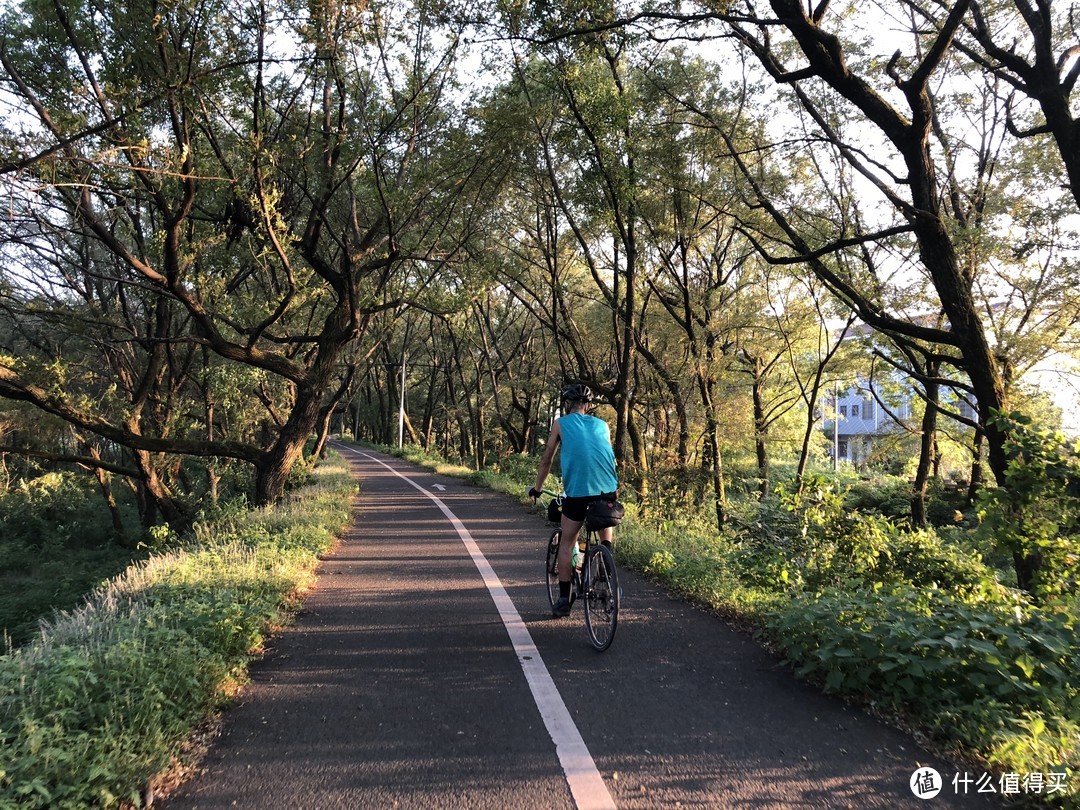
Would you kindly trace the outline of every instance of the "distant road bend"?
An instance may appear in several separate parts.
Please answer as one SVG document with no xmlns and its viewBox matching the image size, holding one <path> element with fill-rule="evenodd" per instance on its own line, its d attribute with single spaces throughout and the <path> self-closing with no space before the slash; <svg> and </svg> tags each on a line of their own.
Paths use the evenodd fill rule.
<svg viewBox="0 0 1080 810">
<path fill-rule="evenodd" d="M 799 682 L 760 647 L 712 615 L 670 597 L 649 581 L 621 571 L 624 599 L 617 638 L 607 653 L 596 653 L 588 644 L 579 607 L 566 619 L 552 620 L 542 579 L 548 525 L 510 499 L 369 450 L 337 445 L 362 483 L 356 519 L 340 546 L 320 565 L 318 586 L 308 595 L 297 621 L 271 643 L 268 654 L 251 668 L 252 681 L 225 717 L 224 729 L 194 777 L 157 805 L 172 810 L 203 808 L 318 808 L 837 808 L 998 807 L 992 796 L 956 796 L 950 784 L 957 767 L 926 754 L 911 738 Z M 935 768 L 946 787 L 930 801 L 918 798 L 910 784 L 914 773 Z"/>
</svg>

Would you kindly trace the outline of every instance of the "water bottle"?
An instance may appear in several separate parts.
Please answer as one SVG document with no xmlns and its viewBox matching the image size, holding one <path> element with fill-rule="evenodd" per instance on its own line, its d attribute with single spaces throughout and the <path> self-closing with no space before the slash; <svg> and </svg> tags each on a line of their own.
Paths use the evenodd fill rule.
<svg viewBox="0 0 1080 810">
<path fill-rule="evenodd" d="M 581 568 L 583 554 L 583 550 L 581 544 L 575 543 L 573 548 L 572 557 L 572 565 L 575 570 L 580 570 Z"/>
</svg>

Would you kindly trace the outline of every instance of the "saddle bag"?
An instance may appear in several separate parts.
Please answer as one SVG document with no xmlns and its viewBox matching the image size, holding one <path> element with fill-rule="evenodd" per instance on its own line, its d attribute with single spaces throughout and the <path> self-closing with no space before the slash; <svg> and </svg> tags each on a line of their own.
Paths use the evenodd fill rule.
<svg viewBox="0 0 1080 810">
<path fill-rule="evenodd" d="M 585 522 L 589 529 L 598 530 L 616 526 L 620 524 L 625 512 L 623 505 L 616 500 L 600 499 L 587 503 Z"/>
</svg>

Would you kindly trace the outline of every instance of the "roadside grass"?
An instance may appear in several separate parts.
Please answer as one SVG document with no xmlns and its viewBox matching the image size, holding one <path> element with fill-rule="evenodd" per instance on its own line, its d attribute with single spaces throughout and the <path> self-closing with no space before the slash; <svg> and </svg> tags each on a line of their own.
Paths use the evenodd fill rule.
<svg viewBox="0 0 1080 810">
<path fill-rule="evenodd" d="M 616 542 L 619 563 L 646 574 L 687 600 L 709 607 L 765 643 L 804 678 L 914 732 L 923 741 L 959 761 L 982 767 L 999 780 L 1017 777 L 1016 800 L 1070 808 L 1080 800 L 1080 600 L 1073 594 L 1036 606 L 1025 594 L 1004 585 L 1008 575 L 984 562 L 975 549 L 979 541 L 963 528 L 912 531 L 872 509 L 864 490 L 854 506 L 822 479 L 814 482 L 812 497 L 783 496 L 767 505 L 747 507 L 720 533 L 702 517 L 672 509 L 669 515 L 641 517 L 630 502 Z M 412 446 L 401 451 L 382 447 L 413 462 L 525 500 L 524 491 L 534 482 L 536 459 L 513 455 L 479 472 L 449 464 Z M 1024 779 L 1034 773 L 1045 781 L 1040 795 L 1022 793 Z M 879 486 L 886 495 L 897 486 L 884 480 Z"/>
<path fill-rule="evenodd" d="M 81 606 L 44 624 L 38 638 L 0 658 L 0 808 L 67 808 L 144 806 L 148 784 L 180 760 L 184 744 L 196 726 L 205 720 L 245 679 L 246 666 L 270 632 L 287 621 L 294 599 L 312 584 L 318 556 L 329 549 L 348 522 L 355 483 L 341 457 L 333 456 L 315 468 L 308 483 L 295 491 L 278 507 L 252 511 L 231 510 L 198 525 L 190 537 L 178 538 L 178 548 L 136 563 L 93 592 Z"/>
<path fill-rule="evenodd" d="M 117 544 L 108 512 L 86 477 L 73 474 L 52 472 L 19 483 L 0 493 L 0 651 L 6 649 L 7 643 L 17 645 L 27 642 L 37 631 L 40 617 L 51 614 L 54 609 L 72 609 L 100 583 L 121 572 L 135 560 L 147 557 L 143 550 L 122 547 Z M 122 502 L 120 508 L 126 522 L 135 527 L 138 523 L 133 505 Z"/>
</svg>

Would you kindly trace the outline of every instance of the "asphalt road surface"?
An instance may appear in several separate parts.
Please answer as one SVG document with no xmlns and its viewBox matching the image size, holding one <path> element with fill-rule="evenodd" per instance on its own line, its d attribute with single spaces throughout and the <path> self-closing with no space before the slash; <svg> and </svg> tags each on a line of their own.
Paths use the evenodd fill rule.
<svg viewBox="0 0 1080 810">
<path fill-rule="evenodd" d="M 223 730 L 193 777 L 156 806 L 174 810 L 205 808 L 317 809 L 338 808 L 855 808 L 1000 807 L 996 795 L 958 796 L 951 782 L 960 769 L 928 754 L 907 736 L 799 681 L 748 637 L 732 630 L 715 616 L 669 597 L 648 581 L 622 570 L 623 601 L 618 631 L 611 649 L 597 654 L 588 643 L 580 607 L 565 619 L 551 619 L 542 572 L 549 526 L 514 500 L 364 449 L 341 448 L 362 483 L 355 522 L 338 549 L 321 562 L 318 586 L 307 597 L 296 623 L 276 638 L 251 671 L 252 681 L 225 717 Z M 944 789 L 933 799 L 915 795 L 932 785 Z M 937 770 L 941 781 L 928 780 L 926 767 Z"/>
</svg>

